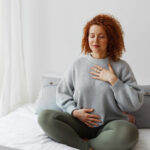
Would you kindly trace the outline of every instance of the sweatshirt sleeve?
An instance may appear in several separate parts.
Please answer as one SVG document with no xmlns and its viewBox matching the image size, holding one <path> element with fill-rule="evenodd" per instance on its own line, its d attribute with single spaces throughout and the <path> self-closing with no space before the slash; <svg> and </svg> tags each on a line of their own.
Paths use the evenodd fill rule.
<svg viewBox="0 0 150 150">
<path fill-rule="evenodd" d="M 111 85 L 111 87 L 114 93 L 115 98 L 121 110 L 127 112 L 133 112 L 137 110 L 142 106 L 143 102 L 143 94 L 139 87 L 138 88 L 137 82 L 131 69 L 129 65 L 129 64 L 124 61 L 123 62 L 121 69 L 121 73 L 120 80 L 118 77 L 118 79 L 114 85 Z"/>
<path fill-rule="evenodd" d="M 56 103 L 63 111 L 68 113 L 72 115 L 72 111 L 75 109 L 77 109 L 76 106 L 76 104 L 73 98 L 74 90 L 74 69 L 73 64 L 69 66 L 69 67 L 62 78 L 58 84 L 56 88 Z"/>
</svg>

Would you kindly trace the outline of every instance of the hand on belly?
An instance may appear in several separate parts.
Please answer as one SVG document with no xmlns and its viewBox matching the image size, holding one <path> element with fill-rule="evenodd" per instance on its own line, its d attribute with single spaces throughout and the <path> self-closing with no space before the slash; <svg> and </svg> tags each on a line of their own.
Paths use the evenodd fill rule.
<svg viewBox="0 0 150 150">
<path fill-rule="evenodd" d="M 83 122 L 84 123 L 88 126 L 92 128 L 99 125 L 98 123 L 103 121 L 100 120 L 101 117 L 99 115 L 91 114 L 89 114 L 95 110 L 91 108 L 87 108 L 89 109 L 77 109 L 73 111 L 72 115 L 76 118 Z"/>
</svg>

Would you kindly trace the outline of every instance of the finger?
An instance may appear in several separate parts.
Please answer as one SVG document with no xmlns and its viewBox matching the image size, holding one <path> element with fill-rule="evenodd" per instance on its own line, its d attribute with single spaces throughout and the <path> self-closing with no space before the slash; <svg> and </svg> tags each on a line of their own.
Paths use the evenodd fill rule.
<svg viewBox="0 0 150 150">
<path fill-rule="evenodd" d="M 93 79 L 95 79 L 99 80 L 99 77 L 95 76 L 92 76 Z"/>
<path fill-rule="evenodd" d="M 88 118 L 88 120 L 98 122 L 103 122 L 101 120 L 92 118 Z"/>
<path fill-rule="evenodd" d="M 95 67 L 91 67 L 91 69 L 97 72 L 101 72 L 99 71 L 101 70 Z"/>
<path fill-rule="evenodd" d="M 84 109 L 85 112 L 91 112 L 95 110 L 91 108 L 89 109 Z"/>
<path fill-rule="evenodd" d="M 109 69 L 113 70 L 112 69 L 112 67 L 109 63 L 108 65 Z"/>
<path fill-rule="evenodd" d="M 109 65 L 112 69 L 112 66 L 109 62 L 108 67 Z"/>
<path fill-rule="evenodd" d="M 102 67 L 98 65 L 95 65 L 93 66 L 100 70 L 104 70 L 103 69 Z"/>
<path fill-rule="evenodd" d="M 123 112 L 125 114 L 129 114 L 127 112 Z"/>
<path fill-rule="evenodd" d="M 100 74 L 96 72 L 89 72 L 93 75 L 99 76 L 98 75 Z"/>
<path fill-rule="evenodd" d="M 98 124 L 92 121 L 89 121 L 87 122 L 93 125 L 97 126 Z"/>
<path fill-rule="evenodd" d="M 86 125 L 92 128 L 93 128 L 93 126 L 87 122 L 85 122 Z"/>
<path fill-rule="evenodd" d="M 88 118 L 96 118 L 98 119 L 102 118 L 98 115 L 90 114 L 89 113 Z"/>
<path fill-rule="evenodd" d="M 110 71 L 114 72 L 111 64 L 108 64 L 108 67 Z"/>
</svg>

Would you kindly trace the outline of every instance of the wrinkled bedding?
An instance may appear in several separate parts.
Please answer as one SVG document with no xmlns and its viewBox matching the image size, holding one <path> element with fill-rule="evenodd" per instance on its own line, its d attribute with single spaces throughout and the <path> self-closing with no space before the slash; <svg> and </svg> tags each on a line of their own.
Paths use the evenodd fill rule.
<svg viewBox="0 0 150 150">
<path fill-rule="evenodd" d="M 35 112 L 35 104 L 26 104 L 21 107 L 5 116 L 1 118 L 0 119 L 0 145 L 18 149 L 23 150 L 54 150 L 52 149 L 59 150 L 75 150 L 75 148 L 56 142 L 51 139 L 45 135 L 44 131 L 42 130 L 38 124 L 37 119 L 37 115 L 33 112 Z M 133 150 L 150 150 L 150 129 L 139 129 L 139 140 L 137 144 Z"/>
</svg>

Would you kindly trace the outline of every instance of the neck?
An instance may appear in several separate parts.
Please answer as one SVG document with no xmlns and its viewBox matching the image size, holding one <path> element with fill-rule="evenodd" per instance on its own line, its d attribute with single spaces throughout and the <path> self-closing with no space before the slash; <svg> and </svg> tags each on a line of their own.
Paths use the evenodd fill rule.
<svg viewBox="0 0 150 150">
<path fill-rule="evenodd" d="M 106 53 L 101 54 L 97 53 L 93 53 L 92 51 L 91 56 L 97 59 L 102 59 L 107 57 Z"/>
</svg>

